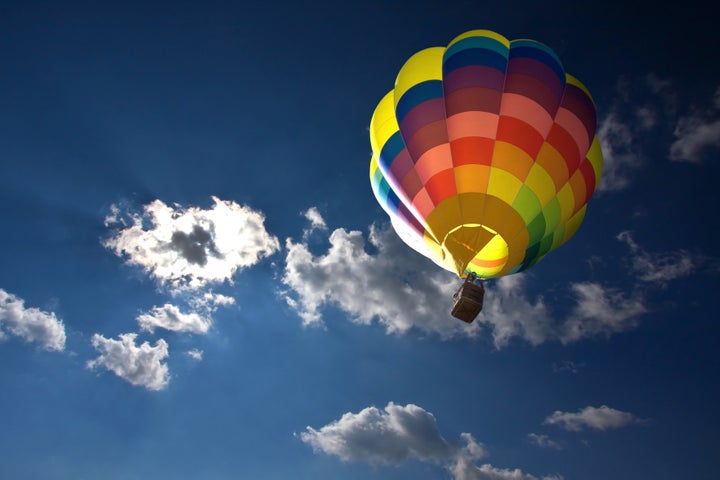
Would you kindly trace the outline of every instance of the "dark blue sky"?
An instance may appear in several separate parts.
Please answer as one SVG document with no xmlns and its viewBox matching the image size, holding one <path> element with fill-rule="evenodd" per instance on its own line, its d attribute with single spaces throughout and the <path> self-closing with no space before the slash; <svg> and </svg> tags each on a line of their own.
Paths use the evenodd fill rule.
<svg viewBox="0 0 720 480">
<path fill-rule="evenodd" d="M 714 51 L 714 18 L 692 3 L 668 7 L 566 2 L 317 2 L 310 6 L 294 2 L 8 2 L 0 5 L 0 347 L 0 477 L 30 479 L 133 478 L 396 479 L 712 479 L 718 470 L 717 314 L 715 305 L 720 257 L 713 225 L 719 205 L 720 77 Z M 533 38 L 550 46 L 593 94 L 606 161 L 602 182 L 578 235 L 527 273 L 487 283 L 486 309 L 471 327 L 459 323 L 447 314 L 458 280 L 398 242 L 368 182 L 370 116 L 406 59 L 421 48 L 445 45 L 462 32 L 475 28 L 492 29 L 509 38 Z M 196 239 L 204 250 L 190 254 L 182 239 Z"/>
</svg>

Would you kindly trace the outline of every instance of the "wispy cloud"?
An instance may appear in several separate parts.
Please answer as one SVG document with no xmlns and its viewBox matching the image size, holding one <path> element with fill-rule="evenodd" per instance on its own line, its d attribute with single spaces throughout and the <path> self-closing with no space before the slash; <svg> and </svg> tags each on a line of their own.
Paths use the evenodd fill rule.
<svg viewBox="0 0 720 480">
<path fill-rule="evenodd" d="M 192 349 L 184 353 L 188 356 L 194 360 L 199 361 L 203 360 L 203 351 L 198 349 Z"/>
<path fill-rule="evenodd" d="M 91 369 L 102 367 L 112 372 L 119 377 L 127 381 L 133 385 L 156 391 L 166 388 L 170 378 L 167 364 L 162 361 L 168 357 L 168 346 L 164 339 L 158 339 L 154 347 L 147 342 L 144 342 L 138 346 L 135 342 L 138 334 L 132 333 L 120 334 L 118 339 L 110 339 L 98 334 L 92 336 L 92 345 L 101 354 L 95 359 L 87 362 L 87 367 Z"/>
<path fill-rule="evenodd" d="M 652 254 L 647 252 L 636 243 L 630 231 L 624 231 L 617 235 L 617 239 L 629 246 L 633 256 L 632 261 L 632 269 L 637 274 L 637 278 L 642 281 L 663 284 L 669 281 L 692 274 L 696 270 L 697 264 L 697 259 L 691 254 L 684 250 L 665 253 L 656 253 Z"/>
<path fill-rule="evenodd" d="M 212 324 L 212 319 L 201 315 L 195 312 L 182 313 L 178 307 L 171 304 L 166 304 L 161 307 L 154 307 L 149 311 L 138 316 L 137 320 L 142 330 L 154 332 L 155 328 L 162 328 L 168 330 L 180 332 L 202 333 L 206 333 Z"/>
<path fill-rule="evenodd" d="M 642 166 L 643 162 L 638 143 L 633 134 L 633 130 L 630 124 L 615 111 L 611 111 L 600 122 L 597 134 L 603 153 L 603 169 L 601 179 L 597 188 L 598 192 L 617 191 L 629 187 L 633 173 Z M 648 113 L 646 111 L 644 123 L 652 123 L 647 117 Z"/>
<path fill-rule="evenodd" d="M 318 429 L 308 427 L 299 436 L 302 441 L 310 445 L 314 451 L 336 456 L 344 461 L 359 461 L 378 466 L 387 465 L 398 465 L 407 460 L 412 459 L 445 467 L 452 475 L 455 480 L 539 480 L 535 476 L 523 473 L 519 468 L 513 470 L 496 468 L 489 464 L 478 466 L 474 463 L 487 456 L 486 448 L 469 433 L 462 433 L 458 442 L 448 442 L 441 434 L 434 415 L 413 403 L 403 406 L 390 402 L 383 410 L 373 407 L 366 408 L 357 413 L 347 412 L 340 419 Z M 546 480 L 561 480 L 560 476 L 542 477 Z"/>
<path fill-rule="evenodd" d="M 54 351 L 63 351 L 66 343 L 66 334 L 63 322 L 57 318 L 54 312 L 46 312 L 34 307 L 26 308 L 24 304 L 24 300 L 0 288 L 0 340 L 6 336 L 6 332 L 27 342 L 36 343 L 44 349 Z"/>
<path fill-rule="evenodd" d="M 647 423 L 647 420 L 640 419 L 631 413 L 618 410 L 603 405 L 599 407 L 588 406 L 574 413 L 570 412 L 556 411 L 544 420 L 544 424 L 551 425 L 555 425 L 569 431 L 581 431 L 585 429 L 590 429 L 599 431 L 603 431 L 625 427 L 634 424 L 640 424 Z"/>
<path fill-rule="evenodd" d="M 552 449 L 561 450 L 562 446 L 556 441 L 551 439 L 548 435 L 542 434 L 528 433 L 528 439 L 532 444 L 542 448 L 548 448 Z"/>
<path fill-rule="evenodd" d="M 718 88 L 709 106 L 703 109 L 695 109 L 689 114 L 683 116 L 679 119 L 674 132 L 675 139 L 670 148 L 670 158 L 675 161 L 694 163 L 701 163 L 710 157 L 709 152 L 714 151 L 714 156 L 717 160 L 720 144 L 720 88 Z"/>
<path fill-rule="evenodd" d="M 326 231 L 328 228 L 326 223 L 320 212 L 317 207 L 311 207 L 302 213 L 302 215 L 307 219 L 310 224 L 309 227 L 304 230 L 303 235 L 303 239 L 307 240 L 311 234 L 315 231 Z"/>
<path fill-rule="evenodd" d="M 637 293 L 630 297 L 620 290 L 605 287 L 598 283 L 592 282 L 583 282 L 570 285 L 575 297 L 575 305 L 568 319 L 564 321 L 560 327 L 558 335 L 561 342 L 566 344 L 586 338 L 601 336 L 607 336 L 633 328 L 638 324 L 640 316 L 648 311 L 643 300 Z"/>
<path fill-rule="evenodd" d="M 563 360 L 557 363 L 553 363 L 552 368 L 555 373 L 568 372 L 568 373 L 577 374 L 585 365 L 585 363 L 580 363 L 569 360 Z"/>
<path fill-rule="evenodd" d="M 106 225 L 114 229 L 112 235 L 102 243 L 117 255 L 126 259 L 127 264 L 141 267 L 151 276 L 170 289 L 182 290 L 202 288 L 210 282 L 231 282 L 236 271 L 253 265 L 280 249 L 278 239 L 265 230 L 263 214 L 246 206 L 212 197 L 215 204 L 209 210 L 195 207 L 170 206 L 158 199 L 143 207 L 142 213 L 124 212 L 117 206 L 111 207 L 111 213 L 106 220 Z"/>
</svg>

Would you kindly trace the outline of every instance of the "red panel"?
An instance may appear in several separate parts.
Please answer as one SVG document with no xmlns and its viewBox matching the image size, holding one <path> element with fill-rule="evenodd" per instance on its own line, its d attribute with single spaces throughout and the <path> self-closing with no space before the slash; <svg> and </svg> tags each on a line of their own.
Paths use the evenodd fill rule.
<svg viewBox="0 0 720 480">
<path fill-rule="evenodd" d="M 467 164 L 476 164 L 491 165 L 493 149 L 495 143 L 493 139 L 478 137 L 464 137 L 451 142 L 451 148 L 453 165 L 456 166 Z"/>
<path fill-rule="evenodd" d="M 580 165 L 579 170 L 585 180 L 586 186 L 586 193 L 585 204 L 589 201 L 596 188 L 596 179 L 594 170 L 590 162 L 586 158 Z"/>
<path fill-rule="evenodd" d="M 567 165 L 569 174 L 572 175 L 575 170 L 577 169 L 581 159 L 581 155 L 577 145 L 571 135 L 559 125 L 554 124 L 548 136 L 547 141 L 550 144 L 562 155 Z"/>
<path fill-rule="evenodd" d="M 514 145 L 525 151 L 534 160 L 544 141 L 541 134 L 529 124 L 513 117 L 501 116 L 499 122 L 497 139 Z"/>
<path fill-rule="evenodd" d="M 457 194 L 455 183 L 454 170 L 452 169 L 447 169 L 431 177 L 426 184 L 425 187 L 434 204 L 437 205 L 443 200 Z"/>
</svg>

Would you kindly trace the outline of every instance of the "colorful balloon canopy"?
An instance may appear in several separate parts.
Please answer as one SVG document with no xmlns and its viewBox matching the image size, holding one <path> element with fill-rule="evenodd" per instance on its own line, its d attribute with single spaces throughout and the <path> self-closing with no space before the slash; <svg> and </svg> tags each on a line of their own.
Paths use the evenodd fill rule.
<svg viewBox="0 0 720 480">
<path fill-rule="evenodd" d="M 589 92 L 578 80 L 566 73 L 558 57 L 547 46 L 532 40 L 509 40 L 493 31 L 475 30 L 460 35 L 446 47 L 432 47 L 414 54 L 401 69 L 394 87 L 376 106 L 369 129 L 373 153 L 370 166 L 370 180 L 377 200 L 390 217 L 395 231 L 408 245 L 463 278 L 472 271 L 482 278 L 498 277 L 527 269 L 572 237 L 583 220 L 587 204 L 601 176 L 602 154 L 596 134 L 596 110 Z"/>
</svg>

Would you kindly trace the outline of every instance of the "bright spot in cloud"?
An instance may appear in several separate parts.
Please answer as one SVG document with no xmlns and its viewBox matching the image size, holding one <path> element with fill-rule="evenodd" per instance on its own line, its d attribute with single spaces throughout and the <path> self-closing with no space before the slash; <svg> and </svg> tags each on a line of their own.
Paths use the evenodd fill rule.
<svg viewBox="0 0 720 480">
<path fill-rule="evenodd" d="M 106 225 L 117 228 L 102 244 L 124 259 L 128 264 L 142 267 L 147 273 L 172 289 L 177 290 L 202 288 L 209 282 L 231 281 L 237 270 L 249 267 L 280 249 L 278 239 L 265 230 L 263 214 L 231 201 L 224 201 L 212 196 L 214 204 L 209 210 L 196 207 L 169 206 L 158 199 L 144 206 L 142 214 L 130 212 L 123 216 L 119 207 L 113 205 L 110 216 L 106 220 Z"/>
<path fill-rule="evenodd" d="M 118 339 L 109 339 L 99 334 L 92 335 L 92 345 L 101 354 L 95 359 L 87 362 L 87 367 L 91 369 L 102 367 L 112 372 L 119 377 L 127 381 L 133 385 L 156 391 L 166 388 L 170 378 L 167 364 L 162 361 L 168 357 L 168 346 L 164 339 L 158 339 L 154 347 L 147 342 L 144 342 L 138 346 L 134 343 L 138 334 L 132 333 L 120 334 Z"/>
<path fill-rule="evenodd" d="M 24 300 L 0 288 L 0 340 L 6 336 L 5 332 L 29 342 L 38 344 L 44 349 L 54 351 L 61 351 L 65 349 L 66 335 L 64 325 L 56 316 L 54 312 L 46 312 L 33 307 L 28 308 L 24 307 Z"/>
<path fill-rule="evenodd" d="M 644 423 L 648 420 L 639 419 L 631 413 L 618 410 L 603 405 L 597 408 L 589 406 L 574 413 L 568 412 L 556 411 L 545 419 L 544 424 L 555 425 L 569 431 L 580 431 L 587 429 L 602 431 L 624 427 L 633 424 Z"/>
</svg>

